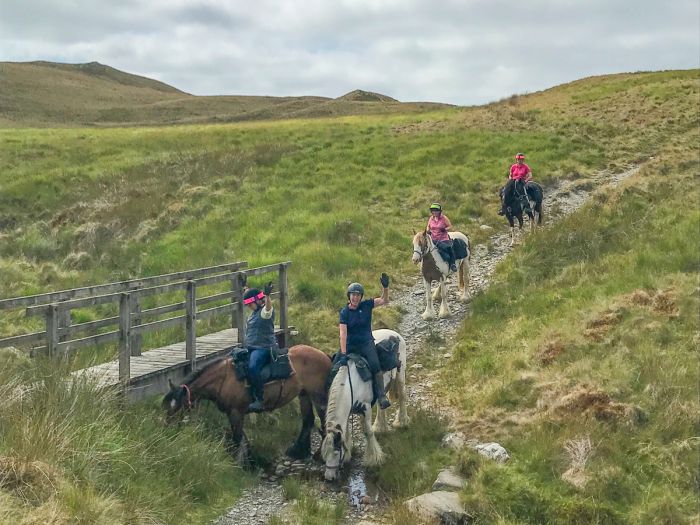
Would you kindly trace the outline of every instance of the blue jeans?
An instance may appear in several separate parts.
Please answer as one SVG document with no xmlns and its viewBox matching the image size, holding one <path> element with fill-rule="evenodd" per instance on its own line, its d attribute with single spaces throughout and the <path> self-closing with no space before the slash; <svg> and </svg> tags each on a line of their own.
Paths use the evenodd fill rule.
<svg viewBox="0 0 700 525">
<path fill-rule="evenodd" d="M 270 349 L 256 348 L 249 348 L 250 355 L 248 368 L 249 374 L 249 378 L 252 390 L 252 394 L 256 399 L 263 400 L 263 384 L 260 375 L 263 367 L 271 361 L 271 354 Z"/>
</svg>

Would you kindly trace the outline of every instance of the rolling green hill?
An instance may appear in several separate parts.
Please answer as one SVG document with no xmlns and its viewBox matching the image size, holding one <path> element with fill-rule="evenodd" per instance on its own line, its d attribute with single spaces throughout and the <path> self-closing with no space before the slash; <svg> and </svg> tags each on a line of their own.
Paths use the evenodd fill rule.
<svg viewBox="0 0 700 525">
<path fill-rule="evenodd" d="M 591 174 L 637 164 L 641 169 L 614 192 L 596 192 L 585 208 L 532 236 L 496 271 L 490 289 L 472 300 L 472 311 L 446 364 L 428 348 L 421 355 L 426 369 L 435 369 L 435 390 L 456 416 L 455 426 L 480 439 L 500 440 L 512 453 L 513 460 L 502 467 L 465 454 L 452 458 L 470 478 L 462 499 L 479 523 L 692 523 L 697 520 L 698 408 L 698 181 L 699 70 L 636 73 L 594 77 L 476 108 L 444 108 L 426 112 L 381 114 L 173 126 L 58 129 L 47 111 L 60 112 L 58 99 L 35 111 L 35 121 L 51 122 L 50 129 L 0 129 L 0 297 L 10 297 L 240 260 L 256 265 L 290 259 L 291 322 L 301 329 L 301 339 L 330 352 L 337 342 L 337 317 L 347 282 L 376 283 L 380 271 L 389 271 L 398 287 L 418 275 L 411 261 L 410 230 L 424 226 L 429 202 L 441 200 L 453 223 L 478 243 L 489 244 L 481 224 L 504 230 L 496 195 L 514 151 L 523 151 L 544 187 L 564 178 L 586 185 Z M 158 401 L 117 411 L 118 402 L 80 385 L 67 393 L 58 373 L 46 364 L 27 360 L 21 351 L 0 354 L 0 523 L 70 523 L 203 523 L 220 513 L 255 476 L 234 467 L 221 442 L 221 420 L 210 411 L 183 427 L 162 426 Z M 413 428 L 381 439 L 400 469 L 375 472 L 385 493 L 408 497 L 396 480 L 411 478 L 411 490 L 426 490 L 434 480 L 430 420 L 418 417 Z M 251 425 L 250 436 L 260 457 L 270 457 L 288 443 L 270 435 L 270 428 L 286 433 L 297 421 L 271 415 Z M 148 107 L 160 100 L 180 123 L 193 116 L 178 105 L 187 95 L 128 83 Z M 41 328 L 19 311 L 0 316 L 0 334 L 8 336 Z M 402 313 L 396 306 L 377 312 L 376 324 L 393 326 Z M 114 348 L 101 348 L 81 360 L 113 356 Z M 21 382 L 41 385 L 35 392 L 17 395 Z M 273 116 L 262 100 L 255 111 Z M 164 343 L 165 339 L 145 340 L 146 347 Z"/>
<path fill-rule="evenodd" d="M 383 95 L 358 90 L 335 99 L 309 96 L 294 97 L 238 96 L 193 96 L 161 82 L 123 72 L 95 62 L 84 64 L 64 64 L 45 62 L 13 63 L 0 61 L 0 127 L 29 127 L 132 126 L 219 122 L 349 115 L 358 114 L 419 112 L 446 106 L 434 103 L 402 103 Z"/>
</svg>

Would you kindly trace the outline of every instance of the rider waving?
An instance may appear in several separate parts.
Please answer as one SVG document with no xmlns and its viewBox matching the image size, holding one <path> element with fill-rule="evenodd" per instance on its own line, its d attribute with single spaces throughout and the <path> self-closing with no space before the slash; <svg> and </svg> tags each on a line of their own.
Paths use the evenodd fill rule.
<svg viewBox="0 0 700 525">
<path fill-rule="evenodd" d="M 509 172 L 509 180 L 502 194 L 502 208 L 499 214 L 501 215 L 505 214 L 505 209 L 504 196 L 513 190 L 513 185 L 515 186 L 515 190 L 523 203 L 523 208 L 527 213 L 531 213 L 529 203 L 526 192 L 525 185 L 532 179 L 532 173 L 530 167 L 524 162 L 525 158 L 524 154 L 519 152 L 515 155 L 516 163 L 511 166 Z"/>
<path fill-rule="evenodd" d="M 365 358 L 373 375 L 373 386 L 376 398 L 381 409 L 389 408 L 390 403 L 385 394 L 383 373 L 380 367 L 371 327 L 373 308 L 388 304 L 389 300 L 388 294 L 389 278 L 386 273 L 382 273 L 380 280 L 383 289 L 381 297 L 366 300 L 362 300 L 364 293 L 364 289 L 360 283 L 351 283 L 347 289 L 348 304 L 340 311 L 339 320 L 340 351 L 342 359 L 347 360 L 347 353 L 356 353 Z"/>
<path fill-rule="evenodd" d="M 273 349 L 277 346 L 274 330 L 274 313 L 270 296 L 273 287 L 272 282 L 268 282 L 263 291 L 255 288 L 248 288 L 243 295 L 243 304 L 249 307 L 252 312 L 247 322 L 244 345 L 248 350 L 250 354 L 248 371 L 253 401 L 248 408 L 248 412 L 262 412 L 264 408 L 263 403 L 264 385 L 260 376 L 263 367 L 270 362 Z"/>
</svg>

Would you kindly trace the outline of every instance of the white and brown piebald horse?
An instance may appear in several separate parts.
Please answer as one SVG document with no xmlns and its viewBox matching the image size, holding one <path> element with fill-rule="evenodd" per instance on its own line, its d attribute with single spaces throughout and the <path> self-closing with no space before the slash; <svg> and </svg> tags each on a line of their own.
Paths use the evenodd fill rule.
<svg viewBox="0 0 700 525">
<path fill-rule="evenodd" d="M 326 466 L 325 479 L 329 481 L 336 479 L 342 466 L 350 461 L 352 450 L 352 432 L 348 424 L 351 413 L 363 415 L 366 442 L 364 463 L 369 466 L 375 466 L 382 463 L 385 456 L 374 434 L 389 431 L 385 411 L 378 408 L 374 426 L 371 422 L 373 393 L 371 381 L 362 381 L 355 364 L 351 359 L 347 366 L 342 366 L 334 378 L 329 391 L 325 433 L 321 446 L 321 456 Z M 377 343 L 392 337 L 399 338 L 399 367 L 384 373 L 384 385 L 394 401 L 398 401 L 398 409 L 392 425 L 397 428 L 409 425 L 407 410 L 407 394 L 405 390 L 407 349 L 405 339 L 397 332 L 387 329 L 381 329 L 371 332 Z"/>
<path fill-rule="evenodd" d="M 442 257 L 432 239 L 424 230 L 415 234 L 413 238 L 413 263 L 421 263 L 421 270 L 425 287 L 426 307 L 422 315 L 422 319 L 429 319 L 434 317 L 432 304 L 433 300 L 441 299 L 441 306 L 438 314 L 440 318 L 448 317 L 451 313 L 447 301 L 447 279 L 450 274 L 448 262 Z M 467 256 L 461 259 L 457 259 L 459 296 L 460 302 L 466 302 L 469 297 L 469 284 L 471 247 L 468 237 L 460 232 L 449 232 L 449 236 L 453 240 L 459 239 L 465 242 L 467 247 Z M 437 281 L 439 286 L 431 293 L 432 281 Z"/>
</svg>

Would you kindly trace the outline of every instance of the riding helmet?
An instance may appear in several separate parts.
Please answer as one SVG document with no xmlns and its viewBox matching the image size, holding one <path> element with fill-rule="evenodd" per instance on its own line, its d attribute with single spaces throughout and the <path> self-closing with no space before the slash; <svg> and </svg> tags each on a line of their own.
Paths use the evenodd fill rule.
<svg viewBox="0 0 700 525">
<path fill-rule="evenodd" d="M 350 284 L 347 289 L 347 292 L 348 300 L 351 293 L 359 293 L 362 298 L 364 295 L 364 290 L 363 286 L 359 283 L 355 282 Z"/>
<path fill-rule="evenodd" d="M 431 204 L 429 209 L 432 211 L 442 211 L 442 207 L 440 203 L 439 203 L 436 202 Z"/>
<path fill-rule="evenodd" d="M 524 154 L 519 152 L 515 156 L 516 161 L 518 159 L 524 159 L 525 157 L 525 155 Z"/>
<path fill-rule="evenodd" d="M 243 299 L 243 305 L 247 305 L 265 297 L 264 293 L 259 290 L 260 289 L 254 288 L 249 288 L 244 292 Z"/>
</svg>

